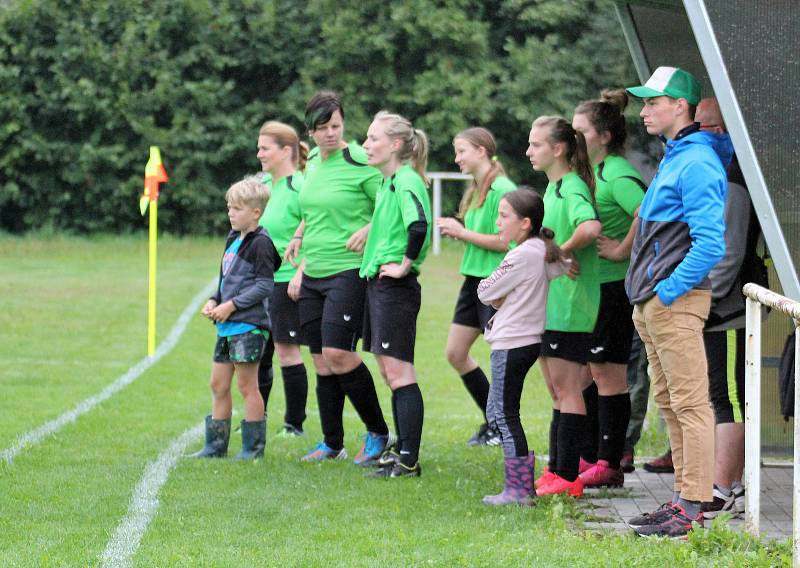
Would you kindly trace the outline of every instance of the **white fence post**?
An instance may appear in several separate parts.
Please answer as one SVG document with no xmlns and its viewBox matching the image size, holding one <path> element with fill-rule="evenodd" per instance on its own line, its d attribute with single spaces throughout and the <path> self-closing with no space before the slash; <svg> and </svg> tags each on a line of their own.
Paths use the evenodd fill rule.
<svg viewBox="0 0 800 568">
<path fill-rule="evenodd" d="M 441 178 L 437 177 L 433 179 L 433 221 L 434 225 L 432 234 L 433 238 L 433 255 L 439 255 L 441 251 L 441 234 L 436 221 L 441 215 L 441 195 L 442 187 Z"/>
<path fill-rule="evenodd" d="M 746 489 L 745 500 L 745 529 L 755 536 L 759 536 L 760 506 L 760 445 L 761 361 L 761 303 L 748 297 L 746 301 L 745 395 L 745 452 L 744 485 Z"/>
<path fill-rule="evenodd" d="M 745 399 L 745 480 L 746 496 L 745 525 L 747 530 L 758 537 L 759 532 L 760 500 L 760 466 L 761 340 L 761 304 L 765 305 L 792 318 L 795 330 L 794 347 L 794 401 L 795 417 L 794 422 L 793 467 L 793 564 L 794 568 L 800 568 L 800 415 L 800 339 L 800 302 L 795 301 L 752 283 L 747 283 L 742 290 L 746 298 L 746 331 L 747 337 L 746 348 Z"/>
<path fill-rule="evenodd" d="M 794 440 L 793 459 L 794 463 L 793 468 L 793 509 L 792 514 L 793 524 L 793 564 L 795 568 L 800 567 L 800 417 L 797 412 L 800 408 L 800 329 L 797 326 L 797 320 L 794 320 L 795 325 L 794 380 L 795 390 L 794 403 Z"/>
<path fill-rule="evenodd" d="M 427 176 L 432 182 L 432 202 L 433 213 L 432 211 L 434 225 L 432 228 L 432 247 L 434 255 L 439 255 L 441 251 L 441 234 L 435 220 L 442 216 L 442 180 L 459 180 L 464 181 L 472 179 L 472 176 L 459 173 L 447 172 L 427 172 Z"/>
</svg>

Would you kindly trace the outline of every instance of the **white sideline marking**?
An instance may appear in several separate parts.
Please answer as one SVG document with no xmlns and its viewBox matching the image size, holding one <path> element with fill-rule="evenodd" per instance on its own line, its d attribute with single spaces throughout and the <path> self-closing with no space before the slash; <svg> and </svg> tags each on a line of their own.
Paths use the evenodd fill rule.
<svg viewBox="0 0 800 568">
<path fill-rule="evenodd" d="M 193 297 L 191 301 L 181 314 L 165 339 L 158 347 L 153 357 L 145 357 L 137 363 L 121 376 L 98 393 L 84 400 L 70 410 L 32 430 L 25 433 L 18 437 L 14 444 L 0 453 L 0 458 L 9 463 L 25 448 L 39 443 L 45 438 L 61 429 L 115 394 L 131 383 L 173 349 L 186 329 L 191 320 L 217 284 L 216 277 Z"/>
<path fill-rule="evenodd" d="M 102 556 L 101 566 L 117 568 L 130 566 L 132 558 L 138 548 L 142 538 L 159 505 L 158 493 L 166 482 L 170 471 L 176 464 L 189 444 L 193 443 L 204 431 L 204 422 L 201 423 L 186 431 L 152 462 L 146 468 L 142 477 L 134 490 L 127 513 L 117 527 Z"/>
</svg>

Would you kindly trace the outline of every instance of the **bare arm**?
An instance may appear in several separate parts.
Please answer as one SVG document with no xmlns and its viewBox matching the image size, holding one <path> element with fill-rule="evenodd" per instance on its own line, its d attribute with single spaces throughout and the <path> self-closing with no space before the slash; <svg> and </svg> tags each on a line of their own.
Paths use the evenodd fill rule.
<svg viewBox="0 0 800 568">
<path fill-rule="evenodd" d="M 634 214 L 634 218 L 632 222 L 629 230 L 624 239 L 621 241 L 610 239 L 601 234 L 598 238 L 598 255 L 609 260 L 616 261 L 624 260 L 630 257 L 633 242 L 636 233 L 639 227 L 638 207 Z"/>
<path fill-rule="evenodd" d="M 453 218 L 438 218 L 437 225 L 442 233 L 446 236 L 467 242 L 482 248 L 493 251 L 504 252 L 508 250 L 508 243 L 502 240 L 498 234 L 486 234 L 468 230 L 459 222 Z"/>
<path fill-rule="evenodd" d="M 569 239 L 560 246 L 562 252 L 570 253 L 576 250 L 579 250 L 589 245 L 600 235 L 602 228 L 600 221 L 594 220 L 588 220 L 579 224 Z"/>
</svg>

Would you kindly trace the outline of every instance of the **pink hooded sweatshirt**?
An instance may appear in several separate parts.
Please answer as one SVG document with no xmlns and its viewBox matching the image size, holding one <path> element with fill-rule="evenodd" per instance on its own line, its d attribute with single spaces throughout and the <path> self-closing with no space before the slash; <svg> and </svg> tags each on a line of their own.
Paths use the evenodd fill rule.
<svg viewBox="0 0 800 568">
<path fill-rule="evenodd" d="M 509 349 L 540 343 L 545 328 L 547 297 L 550 281 L 567 273 L 570 265 L 568 261 L 545 263 L 545 242 L 539 238 L 529 238 L 518 246 L 508 252 L 496 270 L 489 276 L 481 281 L 478 287 L 478 297 L 483 304 L 499 307 L 497 312 L 488 323 L 484 335 L 494 350 Z"/>
</svg>

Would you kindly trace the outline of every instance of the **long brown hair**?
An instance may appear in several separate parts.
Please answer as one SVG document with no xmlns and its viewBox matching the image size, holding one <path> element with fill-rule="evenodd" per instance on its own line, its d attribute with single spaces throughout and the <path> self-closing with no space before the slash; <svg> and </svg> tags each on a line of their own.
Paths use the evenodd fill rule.
<svg viewBox="0 0 800 568">
<path fill-rule="evenodd" d="M 555 262 L 561 258 L 562 254 L 560 248 L 555 244 L 553 231 L 542 226 L 544 215 L 544 203 L 542 197 L 534 190 L 527 186 L 520 186 L 515 190 L 504 194 L 503 198 L 513 210 L 520 219 L 528 218 L 531 223 L 531 230 L 526 238 L 541 238 L 546 246 L 545 262 Z"/>
<path fill-rule="evenodd" d="M 376 114 L 373 120 L 382 122 L 386 134 L 389 138 L 402 140 L 402 145 L 398 156 L 401 162 L 410 162 L 413 168 L 424 181 L 427 186 L 429 182 L 426 175 L 428 155 L 428 140 L 424 131 L 414 128 L 411 122 L 401 115 L 382 110 Z"/>
<path fill-rule="evenodd" d="M 623 155 L 627 136 L 626 122 L 623 113 L 628 103 L 629 98 L 624 89 L 602 90 L 600 99 L 582 102 L 575 110 L 574 114 L 584 114 L 598 134 L 609 132 L 610 138 L 605 150 L 610 154 Z"/>
<path fill-rule="evenodd" d="M 566 149 L 566 157 L 569 167 L 576 172 L 589 188 L 593 202 L 595 191 L 595 180 L 592 166 L 583 134 L 572 127 L 571 123 L 561 116 L 540 116 L 533 122 L 532 127 L 548 128 L 548 142 L 552 145 L 563 143 Z"/>
<path fill-rule="evenodd" d="M 282 148 L 289 146 L 292 151 L 292 161 L 296 168 L 300 170 L 304 170 L 308 155 L 309 149 L 308 145 L 304 142 L 300 142 L 298 135 L 294 128 L 284 123 L 277 121 L 266 121 L 259 130 L 259 136 L 268 136 L 273 139 L 278 146 Z"/>
<path fill-rule="evenodd" d="M 504 168 L 496 157 L 497 146 L 494 137 L 490 131 L 482 127 L 471 127 L 461 132 L 454 137 L 453 142 L 459 139 L 463 140 L 477 148 L 484 148 L 487 156 L 491 161 L 490 168 L 479 186 L 474 178 L 461 200 L 457 216 L 463 220 L 467 212 L 476 200 L 475 207 L 480 208 L 485 201 L 489 190 L 497 177 L 506 175 Z"/>
</svg>

